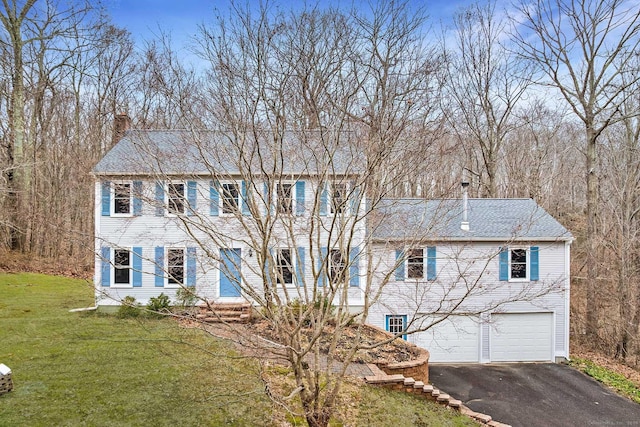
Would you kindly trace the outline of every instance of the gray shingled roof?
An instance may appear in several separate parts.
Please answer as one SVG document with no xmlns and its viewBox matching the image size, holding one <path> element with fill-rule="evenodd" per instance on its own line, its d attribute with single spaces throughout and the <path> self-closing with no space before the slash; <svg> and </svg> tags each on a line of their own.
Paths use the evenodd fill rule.
<svg viewBox="0 0 640 427">
<path fill-rule="evenodd" d="M 407 199 L 393 200 L 387 199 L 382 201 L 374 220 L 369 223 L 374 239 L 381 241 L 432 240 L 484 240 L 488 241 L 503 240 L 520 240 L 569 241 L 573 239 L 572 234 L 534 201 L 530 199 L 468 199 L 468 213 L 469 231 L 462 231 L 461 226 L 463 213 L 462 200 L 431 200 Z"/>
<path fill-rule="evenodd" d="M 205 175 L 209 176 L 214 173 L 223 175 L 258 174 L 262 174 L 263 170 L 295 175 L 316 174 L 328 168 L 327 173 L 345 175 L 357 173 L 364 163 L 362 152 L 346 139 L 352 135 L 344 132 L 333 139 L 330 134 L 321 144 L 317 132 L 297 133 L 290 132 L 284 135 L 282 144 L 273 144 L 273 138 L 269 141 L 270 134 L 265 132 L 261 140 L 257 143 L 249 137 L 243 141 L 234 140 L 229 133 L 218 131 L 198 131 L 176 130 L 166 131 L 144 130 L 131 130 L 98 162 L 93 171 L 95 175 Z"/>
</svg>

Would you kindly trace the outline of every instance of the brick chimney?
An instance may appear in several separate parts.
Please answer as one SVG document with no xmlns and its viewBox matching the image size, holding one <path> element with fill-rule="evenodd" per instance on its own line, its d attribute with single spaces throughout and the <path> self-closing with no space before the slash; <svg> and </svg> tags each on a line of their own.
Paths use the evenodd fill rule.
<svg viewBox="0 0 640 427">
<path fill-rule="evenodd" d="M 125 113 L 123 114 L 115 114 L 114 119 L 114 126 L 112 140 L 112 146 L 116 144 L 125 134 L 131 127 L 131 120 L 129 116 Z"/>
</svg>

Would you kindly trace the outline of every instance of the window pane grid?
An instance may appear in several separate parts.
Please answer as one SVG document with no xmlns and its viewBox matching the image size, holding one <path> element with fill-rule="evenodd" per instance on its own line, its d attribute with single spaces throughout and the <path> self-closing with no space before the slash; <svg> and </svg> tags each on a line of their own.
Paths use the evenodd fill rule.
<svg viewBox="0 0 640 427">
<path fill-rule="evenodd" d="M 279 250 L 276 258 L 277 272 L 277 283 L 282 284 L 293 284 L 293 270 L 291 254 L 291 250 L 286 249 Z"/>
<path fill-rule="evenodd" d="M 512 249 L 511 252 L 511 278 L 518 279 L 526 279 L 527 275 L 527 255 L 525 249 Z"/>
<path fill-rule="evenodd" d="M 130 184 L 126 183 L 120 184 L 114 184 L 114 214 L 129 214 L 131 209 L 130 207 L 131 193 L 131 188 Z"/>
<path fill-rule="evenodd" d="M 407 260 L 407 264 L 408 278 L 415 278 L 419 279 L 424 277 L 424 266 L 423 249 L 411 249 Z"/>
<path fill-rule="evenodd" d="M 169 249 L 167 253 L 168 263 L 167 262 L 168 276 L 168 284 L 183 284 L 184 280 L 184 249 Z"/>
<path fill-rule="evenodd" d="M 114 284 L 130 284 L 130 269 L 131 265 L 130 252 L 127 250 L 122 250 L 118 249 L 114 251 Z"/>
<path fill-rule="evenodd" d="M 405 328 L 404 321 L 404 317 L 402 316 L 389 316 L 388 320 L 388 324 L 389 332 L 393 334 L 399 334 L 403 332 Z"/>
<path fill-rule="evenodd" d="M 328 259 L 330 265 L 328 270 L 329 274 L 329 278 L 332 283 L 338 283 L 344 280 L 346 269 L 346 265 L 345 258 L 340 250 L 334 249 L 330 251 L 330 255 Z"/>
<path fill-rule="evenodd" d="M 180 214 L 184 213 L 184 208 L 185 204 L 184 197 L 184 184 L 169 184 L 168 189 L 168 212 L 171 214 Z"/>
<path fill-rule="evenodd" d="M 238 206 L 239 192 L 238 185 L 233 183 L 226 183 L 222 185 L 222 210 L 224 214 L 229 214 L 237 212 Z"/>
<path fill-rule="evenodd" d="M 278 204 L 277 202 L 278 209 L 278 213 L 285 214 L 292 214 L 293 195 L 292 192 L 293 185 L 289 183 L 278 183 L 277 186 L 277 192 Z"/>
<path fill-rule="evenodd" d="M 342 213 L 344 209 L 344 205 L 346 200 L 347 190 L 346 184 L 342 183 L 333 183 L 332 187 L 331 208 L 331 213 L 335 214 Z"/>
</svg>

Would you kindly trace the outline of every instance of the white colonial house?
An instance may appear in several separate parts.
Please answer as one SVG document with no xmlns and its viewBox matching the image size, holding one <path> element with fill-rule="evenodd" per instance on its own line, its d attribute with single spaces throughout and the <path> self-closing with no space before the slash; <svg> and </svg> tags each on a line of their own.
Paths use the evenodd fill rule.
<svg viewBox="0 0 640 427">
<path fill-rule="evenodd" d="M 395 333 L 411 332 L 405 338 L 429 350 L 433 362 L 552 361 L 569 356 L 569 257 L 570 233 L 531 199 L 394 200 L 369 197 L 371 176 L 364 177 L 367 166 L 362 148 L 345 133 L 319 137 L 316 133 L 294 133 L 261 139 L 231 132 L 149 131 L 130 130 L 95 167 L 95 289 L 97 306 L 119 305 L 126 295 L 143 304 L 162 293 L 175 300 L 178 288 L 189 287 L 203 300 L 220 303 L 245 301 L 262 306 L 267 300 L 284 305 L 296 300 L 309 301 L 328 295 L 357 312 L 369 301 L 367 322 Z"/>
</svg>

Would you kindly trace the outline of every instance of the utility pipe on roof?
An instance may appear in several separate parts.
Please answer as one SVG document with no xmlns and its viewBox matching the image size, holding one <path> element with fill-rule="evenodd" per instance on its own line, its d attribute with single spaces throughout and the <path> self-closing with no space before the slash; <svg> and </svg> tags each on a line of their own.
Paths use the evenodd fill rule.
<svg viewBox="0 0 640 427">
<path fill-rule="evenodd" d="M 469 182 L 463 181 L 461 184 L 463 193 L 462 202 L 463 206 L 462 217 L 461 229 L 464 231 L 469 231 L 468 212 L 468 192 Z"/>
</svg>

